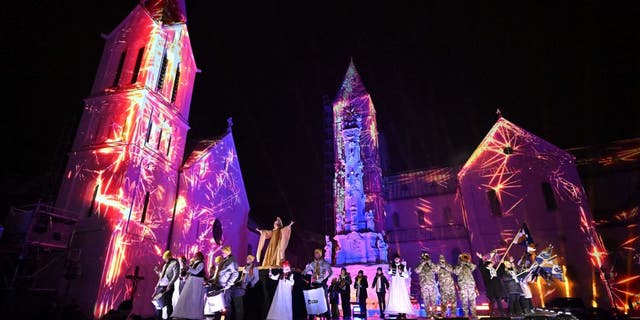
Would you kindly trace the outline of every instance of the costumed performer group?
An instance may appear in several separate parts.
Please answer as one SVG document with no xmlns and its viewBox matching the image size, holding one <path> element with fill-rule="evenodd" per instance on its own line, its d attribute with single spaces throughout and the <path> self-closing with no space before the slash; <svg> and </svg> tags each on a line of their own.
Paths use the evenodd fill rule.
<svg viewBox="0 0 640 320">
<path fill-rule="evenodd" d="M 272 230 L 258 230 L 261 235 L 257 258 L 248 254 L 244 268 L 240 271 L 229 246 L 223 247 L 211 266 L 207 277 L 203 254 L 198 251 L 188 262 L 185 256 L 175 259 L 169 250 L 162 255 L 164 263 L 161 268 L 154 268 L 159 277 L 152 299 L 156 312 L 156 319 L 206 319 L 256 319 L 265 317 L 253 308 L 245 310 L 244 305 L 255 305 L 256 301 L 261 301 L 257 294 L 256 287 L 260 286 L 258 263 L 269 269 L 269 278 L 278 282 L 266 319 L 293 320 L 293 302 L 292 291 L 295 284 L 294 273 L 301 273 L 305 295 L 313 290 L 316 312 L 311 312 L 307 304 L 308 319 L 321 318 L 351 318 L 351 289 L 355 290 L 356 302 L 360 308 L 359 318 L 367 318 L 367 290 L 370 286 L 376 293 L 381 317 L 393 316 L 397 319 L 405 319 L 414 312 L 410 298 L 408 285 L 412 271 L 398 253 L 394 254 L 385 273 L 379 266 L 371 283 L 360 269 L 354 279 L 344 266 L 338 275 L 331 279 L 333 271 L 321 248 L 314 249 L 313 258 L 303 270 L 293 268 L 285 258 L 284 253 L 289 241 L 293 221 L 284 227 L 281 219 L 277 217 Z M 492 316 L 519 316 L 533 313 L 533 306 L 530 285 L 539 275 L 549 282 L 554 278 L 563 280 L 561 271 L 555 263 L 551 245 L 537 255 L 535 245 L 530 243 L 520 259 L 516 262 L 513 256 L 506 256 L 511 246 L 501 256 L 496 249 L 487 254 L 475 253 L 479 259 L 475 265 L 469 253 L 461 253 L 455 266 L 448 263 L 444 255 L 440 254 L 435 264 L 426 248 L 421 254 L 419 263 L 414 270 L 418 274 L 421 295 L 428 318 L 456 316 L 454 304 L 461 309 L 464 317 L 477 318 L 476 303 L 478 292 L 473 274 L 477 268 L 482 276 Z M 269 240 L 263 260 L 259 259 L 265 240 Z M 282 268 L 281 272 L 274 274 L 272 268 Z M 507 302 L 506 311 L 502 304 L 503 300 Z"/>
</svg>

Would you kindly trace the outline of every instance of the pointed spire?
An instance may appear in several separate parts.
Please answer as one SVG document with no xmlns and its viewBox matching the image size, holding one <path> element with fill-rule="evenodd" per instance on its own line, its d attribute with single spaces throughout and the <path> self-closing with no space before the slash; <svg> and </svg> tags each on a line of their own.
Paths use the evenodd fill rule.
<svg viewBox="0 0 640 320">
<path fill-rule="evenodd" d="M 367 94 L 366 88 L 365 88 L 361 78 L 356 68 L 352 57 L 350 57 L 350 62 L 340 89 L 339 90 L 336 99 L 349 99 Z"/>
<path fill-rule="evenodd" d="M 232 117 L 228 117 L 230 118 L 227 118 L 227 128 L 226 132 L 229 133 L 232 131 L 233 122 Z"/>
<path fill-rule="evenodd" d="M 496 110 L 496 114 L 499 120 L 500 119 L 502 118 L 502 113 L 500 109 L 498 107 Z"/>
<path fill-rule="evenodd" d="M 166 24 L 186 23 L 187 18 L 186 15 L 186 9 L 185 0 L 141 0 L 141 2 L 155 21 L 160 21 Z"/>
</svg>

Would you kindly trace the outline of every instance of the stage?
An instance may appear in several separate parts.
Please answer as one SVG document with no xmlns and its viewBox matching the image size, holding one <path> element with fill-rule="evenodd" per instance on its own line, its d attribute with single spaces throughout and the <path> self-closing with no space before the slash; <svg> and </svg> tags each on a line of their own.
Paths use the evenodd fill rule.
<svg viewBox="0 0 640 320">
<path fill-rule="evenodd" d="M 265 268 L 260 268 L 260 284 L 257 288 L 260 294 L 255 297 L 263 303 L 249 304 L 245 302 L 245 308 L 250 307 L 253 314 L 262 314 L 262 319 L 266 318 L 278 282 L 269 278 L 269 269 Z M 579 319 L 566 314 L 558 314 L 538 309 L 534 314 L 523 316 L 516 316 L 512 317 L 504 316 L 497 316 L 491 317 L 485 313 L 489 311 L 478 310 L 478 318 L 459 317 L 435 318 L 436 319 L 474 319 L 497 320 L 528 320 L 561 319 L 565 320 L 574 319 Z M 309 289 L 307 279 L 298 271 L 294 271 L 293 274 L 295 283 L 293 287 L 292 296 L 293 305 L 292 308 L 294 319 L 309 319 L 306 311 L 303 290 Z M 394 315 L 390 316 L 381 317 L 377 308 L 368 308 L 368 314 L 367 319 L 396 319 Z M 426 317 L 426 312 L 422 309 L 416 309 L 414 314 L 407 315 L 407 319 L 435 319 Z M 358 309 L 357 304 L 352 301 L 352 314 L 358 314 Z M 350 319 L 355 320 L 364 318 L 358 317 L 352 317 L 346 318 L 340 317 L 332 319 Z M 279 274 L 281 269 L 272 269 L 273 274 Z M 321 319 L 319 316 L 314 319 Z"/>
</svg>

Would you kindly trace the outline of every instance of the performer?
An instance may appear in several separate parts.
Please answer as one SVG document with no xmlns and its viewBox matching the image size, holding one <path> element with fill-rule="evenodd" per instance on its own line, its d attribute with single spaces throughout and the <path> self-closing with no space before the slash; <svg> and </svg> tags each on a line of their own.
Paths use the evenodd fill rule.
<svg viewBox="0 0 640 320">
<path fill-rule="evenodd" d="M 171 252 L 167 250 L 163 254 L 162 258 L 164 263 L 160 271 L 157 267 L 154 267 L 154 271 L 158 274 L 159 278 L 152 297 L 152 301 L 155 307 L 155 313 L 156 319 L 163 319 L 163 308 L 166 307 L 168 317 L 173 313 L 173 306 L 171 298 L 174 289 L 174 285 L 179 276 L 180 271 L 178 261 L 174 259 Z"/>
<path fill-rule="evenodd" d="M 282 261 L 282 273 L 279 275 L 273 275 L 272 269 L 269 269 L 269 277 L 273 280 L 279 281 L 266 319 L 269 320 L 293 320 L 292 303 L 292 290 L 294 283 L 293 275 L 288 261 Z"/>
<path fill-rule="evenodd" d="M 204 308 L 206 289 L 204 286 L 205 271 L 204 256 L 201 252 L 197 252 L 190 262 L 187 279 L 182 292 L 179 297 L 173 313 L 171 315 L 172 318 L 196 319 L 204 319 Z"/>
<path fill-rule="evenodd" d="M 311 275 L 310 284 L 311 288 L 315 288 L 322 287 L 324 291 L 325 297 L 327 296 L 327 280 L 333 273 L 330 263 L 325 260 L 323 254 L 322 249 L 318 248 L 314 250 L 314 260 L 306 265 L 303 274 L 307 275 Z M 329 310 L 324 316 L 327 318 L 330 317 Z M 313 318 L 313 315 L 309 315 L 310 318 Z"/>
<path fill-rule="evenodd" d="M 329 298 L 331 311 L 331 318 L 336 319 L 340 317 L 339 306 L 340 296 L 340 292 L 338 278 L 333 278 L 328 290 L 329 294 Z"/>
<path fill-rule="evenodd" d="M 389 288 L 389 283 L 386 277 L 383 272 L 381 267 L 378 267 L 374 278 L 371 286 L 375 289 L 378 300 L 380 315 L 381 318 L 384 317 L 384 312 L 386 308 L 386 293 Z"/>
<path fill-rule="evenodd" d="M 419 276 L 419 280 L 422 298 L 428 318 L 435 316 L 438 290 L 435 275 L 437 272 L 438 268 L 431 260 L 430 255 L 426 252 L 421 253 L 421 261 L 415 269 Z"/>
<path fill-rule="evenodd" d="M 255 257 L 252 255 L 248 255 L 246 259 L 246 263 L 243 270 L 241 281 L 241 286 L 246 290 L 245 293 L 243 303 L 244 305 L 248 305 L 252 306 L 245 311 L 246 319 L 258 319 L 262 313 L 261 310 L 262 305 L 254 303 L 257 301 L 261 301 L 260 293 L 261 294 L 258 268 L 255 262 Z M 236 313 L 237 319 L 241 319 Z"/>
<path fill-rule="evenodd" d="M 456 301 L 455 284 L 452 276 L 453 268 L 450 264 L 446 262 L 444 255 L 441 254 L 439 257 L 438 272 L 438 279 L 439 289 L 441 297 L 440 300 L 442 316 L 445 316 L 450 308 L 452 308 Z"/>
<path fill-rule="evenodd" d="M 532 292 L 530 287 L 530 283 L 533 283 L 533 272 L 525 273 L 523 277 L 519 277 L 519 283 L 521 288 L 522 294 L 520 298 L 520 302 L 521 308 L 525 315 L 532 314 L 533 312 L 533 307 Z"/>
<path fill-rule="evenodd" d="M 352 284 L 352 280 L 349 273 L 347 272 L 346 268 L 343 267 L 340 274 L 338 278 L 338 284 L 340 292 L 340 297 L 343 314 L 343 318 L 351 318 L 350 299 L 350 285 Z"/>
<path fill-rule="evenodd" d="M 517 273 L 511 260 L 507 260 L 503 262 L 503 267 L 499 268 L 498 274 L 503 283 L 505 291 L 508 296 L 508 302 L 509 312 L 510 316 L 518 316 L 522 315 L 522 310 L 521 310 L 519 302 L 522 291 L 517 277 Z"/>
<path fill-rule="evenodd" d="M 176 305 L 180 294 L 184 287 L 188 273 L 188 267 L 189 265 L 185 256 L 183 254 L 178 260 L 180 267 L 180 274 L 178 280 L 174 284 L 174 290 L 172 296 L 172 305 Z"/>
<path fill-rule="evenodd" d="M 368 297 L 367 291 L 368 283 L 366 275 L 364 275 L 363 270 L 359 270 L 354 282 L 354 288 L 356 291 L 356 300 L 358 301 L 360 309 L 360 317 L 367 319 L 367 312 L 366 301 Z"/>
<path fill-rule="evenodd" d="M 239 276 L 238 267 L 234 257 L 231 255 L 231 246 L 224 246 L 221 250 L 222 258 L 217 271 L 218 286 L 224 290 L 225 310 L 225 318 L 233 319 L 233 314 L 234 306 L 242 308 L 241 299 L 234 299 L 235 292 L 234 285 Z M 238 300 L 240 304 L 237 306 Z M 242 309 L 239 313 L 243 313 Z"/>
<path fill-rule="evenodd" d="M 413 312 L 410 300 L 408 289 L 406 283 L 406 279 L 410 278 L 410 273 L 406 266 L 406 261 L 402 260 L 399 254 L 396 253 L 389 266 L 389 273 L 391 280 L 391 287 L 390 285 L 388 304 L 386 310 L 389 314 L 397 314 L 396 319 L 407 319 L 406 315 Z"/>
<path fill-rule="evenodd" d="M 273 225 L 273 230 L 265 230 L 255 229 L 260 233 L 260 237 L 257 252 L 257 260 L 262 262 L 262 267 L 279 267 L 281 262 L 285 260 L 285 251 L 288 245 L 291 233 L 291 228 L 295 221 L 291 221 L 289 225 L 284 227 L 281 219 L 277 217 Z M 265 252 L 264 258 L 262 260 L 262 249 L 267 238 L 270 239 L 269 243 Z"/>
<path fill-rule="evenodd" d="M 188 274 L 189 265 L 187 259 L 184 255 L 181 255 L 178 261 L 180 265 L 180 272 L 179 283 L 180 283 L 179 288 L 180 292 L 182 290 L 186 281 Z"/>
<path fill-rule="evenodd" d="M 486 291 L 486 296 L 489 301 L 490 315 L 493 316 L 499 316 L 504 315 L 504 311 L 501 300 L 504 296 L 504 292 L 500 278 L 498 278 L 495 266 L 495 262 L 497 259 L 496 250 L 494 250 L 490 253 L 485 255 L 478 253 L 475 254 L 479 257 L 478 265 Z"/>
<path fill-rule="evenodd" d="M 476 317 L 476 306 L 477 290 L 475 281 L 473 277 L 472 272 L 476 269 L 476 265 L 471 263 L 471 255 L 468 253 L 459 254 L 458 263 L 454 269 L 454 273 L 457 277 L 460 295 L 461 305 L 464 317 L 469 316 L 469 310 L 472 317 Z"/>
<path fill-rule="evenodd" d="M 243 270 L 242 280 L 241 278 L 242 287 L 246 289 L 255 287 L 259 280 L 259 273 L 258 268 L 255 264 L 255 257 L 252 255 L 248 255 L 246 259 L 246 263 Z"/>
<path fill-rule="evenodd" d="M 218 275 L 219 267 L 222 261 L 222 256 L 216 256 L 213 263 L 210 267 L 209 272 L 209 279 L 208 284 L 218 289 Z"/>
</svg>

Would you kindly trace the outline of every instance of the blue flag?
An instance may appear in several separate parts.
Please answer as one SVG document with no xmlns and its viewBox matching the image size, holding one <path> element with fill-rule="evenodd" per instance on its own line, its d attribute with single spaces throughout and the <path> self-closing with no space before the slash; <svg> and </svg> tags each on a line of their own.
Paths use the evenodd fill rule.
<svg viewBox="0 0 640 320">
<path fill-rule="evenodd" d="M 526 224 L 524 222 L 522 226 L 516 235 L 514 236 L 513 243 L 520 244 L 526 247 L 527 247 L 535 242 L 534 241 L 532 237 Z"/>
<path fill-rule="evenodd" d="M 541 275 L 546 281 L 550 282 L 554 278 L 564 282 L 564 279 L 562 269 L 557 263 L 555 254 L 553 256 L 553 246 L 549 245 L 546 249 L 541 252 L 536 256 L 535 261 L 537 265 L 537 274 Z"/>
</svg>

